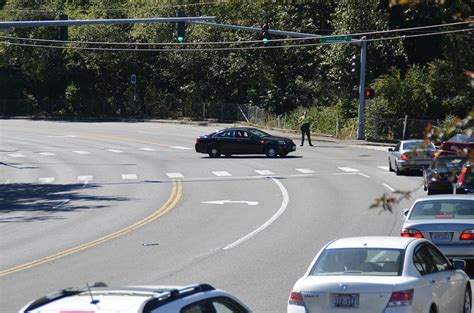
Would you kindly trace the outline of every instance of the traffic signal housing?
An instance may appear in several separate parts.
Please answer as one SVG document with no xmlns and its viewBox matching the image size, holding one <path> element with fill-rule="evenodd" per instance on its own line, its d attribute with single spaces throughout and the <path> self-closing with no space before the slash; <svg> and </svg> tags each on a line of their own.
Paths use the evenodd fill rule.
<svg viewBox="0 0 474 313">
<path fill-rule="evenodd" d="M 263 26 L 262 24 L 262 39 L 264 44 L 268 44 L 268 43 L 270 39 L 269 26 L 268 24 L 264 24 Z"/>
<path fill-rule="evenodd" d="M 59 26 L 59 40 L 63 41 L 67 41 L 68 39 L 68 26 Z M 60 20 L 68 20 L 68 15 L 64 14 L 60 14 L 59 17 Z"/>
<path fill-rule="evenodd" d="M 176 22 L 176 37 L 178 42 L 180 42 L 180 43 L 185 41 L 185 22 L 183 21 L 178 21 L 180 22 Z M 185 17 L 185 15 L 184 11 L 177 11 L 177 17 Z"/>
</svg>

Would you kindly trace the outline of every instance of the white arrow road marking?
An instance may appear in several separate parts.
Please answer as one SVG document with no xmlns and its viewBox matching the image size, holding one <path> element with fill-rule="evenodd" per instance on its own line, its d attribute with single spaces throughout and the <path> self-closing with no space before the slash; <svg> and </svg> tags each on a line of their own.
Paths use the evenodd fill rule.
<svg viewBox="0 0 474 313">
<path fill-rule="evenodd" d="M 359 172 L 360 170 L 348 167 L 339 167 L 337 168 L 345 172 Z"/>
<path fill-rule="evenodd" d="M 283 198 L 281 205 L 278 211 L 267 221 L 262 225 L 250 233 L 234 242 L 230 244 L 223 248 L 223 250 L 227 250 L 235 247 L 251 238 L 271 225 L 275 221 L 279 218 L 279 217 L 286 209 L 288 205 L 289 201 L 289 196 L 287 191 L 283 184 L 278 180 L 274 178 L 271 178 L 279 187 L 282 194 Z"/>
<path fill-rule="evenodd" d="M 225 171 L 213 171 L 212 173 L 216 176 L 222 177 L 225 176 L 232 176 L 231 174 Z"/>
<path fill-rule="evenodd" d="M 261 175 L 274 175 L 274 173 L 269 170 L 255 170 L 255 172 Z"/>
<path fill-rule="evenodd" d="M 231 203 L 246 204 L 250 206 L 253 206 L 258 205 L 258 202 L 254 201 L 241 201 L 223 200 L 218 200 L 214 201 L 204 201 L 201 203 L 212 204 L 217 204 L 222 205 L 227 203 Z"/>
<path fill-rule="evenodd" d="M 90 152 L 84 151 L 72 151 L 72 152 L 83 155 L 87 155 L 91 153 Z"/>
<path fill-rule="evenodd" d="M 192 149 L 188 147 L 176 146 L 171 146 L 171 148 L 185 150 L 190 150 Z"/>
<path fill-rule="evenodd" d="M 41 152 L 38 154 L 46 156 L 53 156 L 57 154 L 50 152 Z"/>
<path fill-rule="evenodd" d="M 151 148 L 139 148 L 139 150 L 153 152 L 158 150 Z"/>
<path fill-rule="evenodd" d="M 123 180 L 133 180 L 137 179 L 137 175 L 135 174 L 123 174 L 121 175 Z"/>
<path fill-rule="evenodd" d="M 54 182 L 55 178 L 53 177 L 41 177 L 43 178 L 39 178 L 39 182 L 44 183 L 50 183 Z"/>
<path fill-rule="evenodd" d="M 183 178 L 184 176 L 180 173 L 166 173 L 166 175 L 170 178 Z"/>
<path fill-rule="evenodd" d="M 389 171 L 389 167 L 387 166 L 378 166 L 377 168 L 387 171 Z"/>
<path fill-rule="evenodd" d="M 78 181 L 82 181 L 86 182 L 91 181 L 93 180 L 93 176 L 88 175 L 86 176 L 78 176 L 77 179 Z"/>
<path fill-rule="evenodd" d="M 296 168 L 295 170 L 305 174 L 311 174 L 316 172 L 310 169 L 300 168 Z"/>
<path fill-rule="evenodd" d="M 15 158 L 24 158 L 25 156 L 21 154 L 14 153 L 12 154 L 6 154 L 9 156 Z"/>
<path fill-rule="evenodd" d="M 115 153 L 122 153 L 123 151 L 122 150 L 110 149 L 106 149 L 107 151 Z"/>
<path fill-rule="evenodd" d="M 384 183 L 382 185 L 388 189 L 393 192 L 396 190 L 389 185 Z"/>
</svg>

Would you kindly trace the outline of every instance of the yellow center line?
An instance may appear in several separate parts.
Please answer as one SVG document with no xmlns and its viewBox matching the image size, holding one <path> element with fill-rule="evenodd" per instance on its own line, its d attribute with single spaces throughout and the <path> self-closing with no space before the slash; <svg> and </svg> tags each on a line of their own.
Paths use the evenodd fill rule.
<svg viewBox="0 0 474 313">
<path fill-rule="evenodd" d="M 182 184 L 181 179 L 177 181 L 173 181 L 173 185 L 171 193 L 167 201 L 155 212 L 141 220 L 120 230 L 94 240 L 49 256 L 38 259 L 24 264 L 0 271 L 0 277 L 1 277 L 34 267 L 81 251 L 98 245 L 105 242 L 124 235 L 132 231 L 142 227 L 151 222 L 157 219 L 173 209 L 180 200 L 182 196 Z"/>
</svg>

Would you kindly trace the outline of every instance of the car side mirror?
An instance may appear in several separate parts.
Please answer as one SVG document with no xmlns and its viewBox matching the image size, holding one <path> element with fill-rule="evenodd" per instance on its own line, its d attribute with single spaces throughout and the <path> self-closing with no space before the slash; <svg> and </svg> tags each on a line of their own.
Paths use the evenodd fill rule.
<svg viewBox="0 0 474 313">
<path fill-rule="evenodd" d="M 389 152 L 393 152 L 395 150 L 392 148 L 388 148 L 388 149 Z"/>
<path fill-rule="evenodd" d="M 405 218 L 408 216 L 409 210 L 410 209 L 404 209 L 403 215 L 404 213 Z"/>
<path fill-rule="evenodd" d="M 465 270 L 466 266 L 466 261 L 458 259 L 454 259 L 450 260 L 452 261 L 453 268 L 456 270 Z"/>
</svg>

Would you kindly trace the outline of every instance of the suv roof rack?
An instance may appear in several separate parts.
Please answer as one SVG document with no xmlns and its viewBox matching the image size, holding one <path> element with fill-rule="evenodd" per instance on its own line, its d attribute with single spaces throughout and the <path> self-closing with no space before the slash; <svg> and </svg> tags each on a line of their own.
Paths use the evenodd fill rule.
<svg viewBox="0 0 474 313">
<path fill-rule="evenodd" d="M 201 292 L 211 291 L 216 289 L 214 287 L 208 284 L 195 284 L 176 289 L 171 289 L 167 291 L 162 292 L 158 294 L 152 298 L 144 305 L 143 309 L 143 313 L 148 313 L 157 308 L 164 305 L 177 299 L 183 298 L 187 296 Z"/>
<path fill-rule="evenodd" d="M 75 295 L 83 292 L 88 290 L 89 288 L 108 287 L 106 283 L 100 282 L 93 283 L 95 284 L 76 287 L 72 287 L 60 290 L 57 292 L 49 294 L 34 301 L 25 309 L 25 313 L 26 312 L 33 310 L 42 306 L 55 301 L 59 299 Z"/>
</svg>

